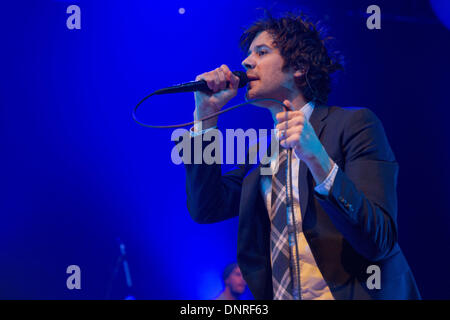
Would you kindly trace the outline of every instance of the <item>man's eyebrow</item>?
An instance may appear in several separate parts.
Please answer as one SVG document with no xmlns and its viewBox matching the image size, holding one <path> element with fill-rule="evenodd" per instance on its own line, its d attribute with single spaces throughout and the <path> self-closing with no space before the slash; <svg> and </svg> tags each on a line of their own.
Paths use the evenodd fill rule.
<svg viewBox="0 0 450 320">
<path fill-rule="evenodd" d="M 270 49 L 272 48 L 268 45 L 266 44 L 259 44 L 261 45 L 256 45 L 254 49 L 259 49 L 263 47 L 266 47 Z M 249 50 L 247 54 L 247 56 L 251 54 L 251 50 Z"/>
</svg>

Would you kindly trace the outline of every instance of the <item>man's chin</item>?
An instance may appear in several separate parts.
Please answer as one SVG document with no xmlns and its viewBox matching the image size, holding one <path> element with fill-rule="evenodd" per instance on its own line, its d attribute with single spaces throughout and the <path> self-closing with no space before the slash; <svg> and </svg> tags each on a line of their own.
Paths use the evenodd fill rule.
<svg viewBox="0 0 450 320">
<path fill-rule="evenodd" d="M 249 91 L 248 89 L 245 95 L 245 99 L 246 101 L 258 99 L 270 99 L 270 98 L 255 91 L 253 91 L 250 89 Z M 270 101 L 259 101 L 257 102 L 252 102 L 251 104 L 256 106 L 264 108 L 268 108 L 272 107 L 274 103 Z"/>
<path fill-rule="evenodd" d="M 246 287 L 245 286 L 243 287 L 239 286 L 239 287 L 234 288 L 234 290 L 232 290 L 235 295 L 242 295 L 244 292 Z"/>
<path fill-rule="evenodd" d="M 267 98 L 263 96 L 256 91 L 251 89 L 248 89 L 246 92 L 245 97 L 246 101 L 258 99 L 262 99 Z M 252 103 L 253 105 L 261 107 L 265 107 L 264 101 L 260 101 L 262 102 L 258 102 Z"/>
<path fill-rule="evenodd" d="M 248 87 L 245 94 L 245 97 L 246 101 L 256 99 L 254 98 L 254 94 L 252 90 L 253 89 L 248 89 Z"/>
</svg>

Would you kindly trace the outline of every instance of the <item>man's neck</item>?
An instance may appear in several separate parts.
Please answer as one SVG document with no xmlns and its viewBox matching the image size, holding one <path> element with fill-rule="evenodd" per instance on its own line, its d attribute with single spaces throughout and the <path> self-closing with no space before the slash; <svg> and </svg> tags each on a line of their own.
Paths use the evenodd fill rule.
<svg viewBox="0 0 450 320">
<path fill-rule="evenodd" d="M 307 102 L 301 94 L 300 94 L 296 96 L 291 100 L 288 99 L 292 104 L 294 107 L 292 111 L 296 111 L 301 109 Z M 270 105 L 269 109 L 271 113 L 275 124 L 277 123 L 276 116 L 277 113 L 285 111 L 284 107 L 279 104 L 276 104 L 271 106 Z"/>
</svg>

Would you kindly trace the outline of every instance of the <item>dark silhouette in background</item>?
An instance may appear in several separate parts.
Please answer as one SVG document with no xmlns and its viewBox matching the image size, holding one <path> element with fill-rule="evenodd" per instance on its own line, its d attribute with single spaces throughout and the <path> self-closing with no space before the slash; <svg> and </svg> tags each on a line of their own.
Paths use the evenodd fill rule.
<svg viewBox="0 0 450 320">
<path fill-rule="evenodd" d="M 222 277 L 224 288 L 220 294 L 214 300 L 238 300 L 244 292 L 246 288 L 246 283 L 243 277 L 239 267 L 236 262 L 231 264 L 227 265 L 223 272 Z"/>
</svg>

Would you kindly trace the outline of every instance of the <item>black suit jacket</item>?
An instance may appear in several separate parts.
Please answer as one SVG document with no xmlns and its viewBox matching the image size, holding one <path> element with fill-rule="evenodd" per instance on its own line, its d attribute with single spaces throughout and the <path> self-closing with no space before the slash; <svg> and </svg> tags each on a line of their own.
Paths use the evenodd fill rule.
<svg viewBox="0 0 450 320">
<path fill-rule="evenodd" d="M 299 170 L 300 203 L 304 234 L 317 264 L 335 299 L 420 299 L 420 295 L 409 267 L 397 241 L 397 203 L 396 186 L 398 166 L 379 119 L 368 109 L 316 106 L 310 118 L 310 122 L 328 154 L 340 166 L 328 197 L 321 196 L 314 191 L 315 182 L 306 165 L 302 161 Z M 270 221 L 260 189 L 260 175 L 261 165 L 244 164 L 222 175 L 220 164 L 185 164 L 186 172 L 187 206 L 193 220 L 199 223 L 213 223 L 239 215 L 237 260 L 248 286 L 256 299 L 273 299 L 270 256 Z M 371 265 L 379 266 L 381 273 L 381 289 L 369 289 L 366 283 L 371 274 L 366 268 Z M 190 140 L 202 139 L 201 135 Z"/>
</svg>

